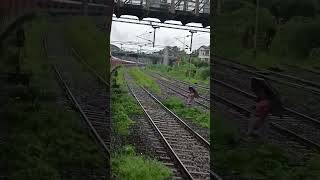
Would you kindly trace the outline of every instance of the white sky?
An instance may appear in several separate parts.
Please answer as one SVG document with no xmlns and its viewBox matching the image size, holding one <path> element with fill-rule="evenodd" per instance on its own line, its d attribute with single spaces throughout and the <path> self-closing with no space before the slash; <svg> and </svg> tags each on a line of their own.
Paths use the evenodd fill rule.
<svg viewBox="0 0 320 180">
<path fill-rule="evenodd" d="M 154 29 L 150 26 L 147 25 L 133 24 L 118 22 L 112 21 L 111 40 L 111 44 L 121 47 L 119 41 L 124 42 L 132 41 L 142 43 L 140 44 L 151 43 L 146 40 L 141 39 L 135 36 L 141 35 L 140 37 L 147 39 L 151 41 L 153 40 L 153 34 Z M 156 35 L 155 48 L 153 48 L 151 44 L 142 47 L 142 51 L 147 52 L 157 51 L 161 50 L 165 46 L 176 46 L 180 48 L 186 47 L 175 38 L 179 38 L 180 41 L 185 42 L 189 47 L 191 36 L 187 37 L 185 36 L 192 34 L 187 30 L 172 29 L 161 27 L 156 30 Z M 204 45 L 208 46 L 210 43 L 210 33 L 198 32 L 194 34 L 193 39 L 192 50 L 198 49 L 200 46 Z M 133 45 L 123 44 L 122 47 L 125 51 L 126 50 L 136 51 L 141 48 L 137 45 Z M 201 24 L 195 23 L 191 23 L 187 25 L 198 26 Z M 155 19 L 148 18 L 148 20 L 157 20 Z M 123 16 L 127 17 L 134 18 L 132 16 Z M 151 31 L 152 33 L 147 33 Z"/>
</svg>

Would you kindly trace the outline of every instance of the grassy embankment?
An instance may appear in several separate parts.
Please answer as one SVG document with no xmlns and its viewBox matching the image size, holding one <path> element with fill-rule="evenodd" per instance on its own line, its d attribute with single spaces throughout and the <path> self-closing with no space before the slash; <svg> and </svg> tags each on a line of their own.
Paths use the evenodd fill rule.
<svg viewBox="0 0 320 180">
<path fill-rule="evenodd" d="M 261 177 L 266 179 L 285 180 L 318 179 L 320 174 L 320 156 L 316 155 L 308 161 L 304 167 L 299 166 L 295 167 L 289 164 L 288 156 L 277 146 L 268 144 L 264 144 L 261 142 L 256 142 L 238 143 L 239 135 L 235 127 L 230 122 L 217 112 L 215 112 L 213 126 L 211 134 L 211 142 L 214 142 L 214 151 L 211 151 L 214 162 L 215 168 L 220 175 L 231 175 L 231 174 L 243 177 Z"/>
<path fill-rule="evenodd" d="M 146 180 L 152 179 L 159 180 L 163 180 L 170 179 L 171 173 L 169 169 L 161 163 L 146 156 L 138 154 L 134 149 L 132 145 L 126 143 L 126 140 L 125 141 L 126 144 L 123 144 L 121 149 L 114 153 L 112 159 L 112 172 L 116 179 L 127 180 L 137 179 Z M 119 68 L 116 77 L 114 77 L 112 89 L 112 101 L 113 123 L 113 127 L 115 127 L 117 133 L 124 139 L 130 138 L 130 126 L 135 123 L 134 116 L 138 115 L 142 115 L 142 111 L 135 101 L 133 97 L 129 95 L 126 86 L 124 78 L 124 68 Z"/>
<path fill-rule="evenodd" d="M 47 19 L 39 17 L 32 22 L 26 24 L 26 54 L 23 61 L 22 68 L 23 72 L 32 72 L 29 87 L 21 85 L 15 85 L 9 93 L 10 97 L 9 101 L 4 109 L 7 118 L 10 124 L 9 129 L 9 142 L 11 142 L 3 153 L 9 162 L 9 173 L 12 179 L 60 179 L 60 174 L 61 170 L 84 169 L 95 169 L 104 168 L 103 158 L 97 147 L 87 134 L 87 130 L 83 128 L 78 114 L 74 112 L 57 105 L 56 99 L 59 86 L 42 50 L 42 35 L 48 28 Z M 14 52 L 15 48 L 10 45 L 10 52 Z M 11 62 L 14 59 L 6 59 Z"/>
<path fill-rule="evenodd" d="M 164 103 L 165 106 L 172 110 L 180 117 L 184 119 L 188 119 L 192 121 L 200 126 L 204 128 L 210 129 L 210 112 L 206 111 L 207 112 L 204 112 L 194 107 L 187 107 L 184 102 L 180 99 L 176 97 L 169 97 Z"/>
<path fill-rule="evenodd" d="M 152 65 L 148 67 L 148 70 L 155 71 L 173 78 L 192 83 L 207 84 L 209 84 L 210 74 L 210 68 L 208 64 L 204 63 L 202 63 L 198 60 L 193 60 L 191 65 L 191 69 L 192 73 L 191 72 L 191 77 L 189 77 L 189 63 L 182 59 L 181 65 L 177 66 L 172 66 L 174 67 L 163 65 Z"/>
<path fill-rule="evenodd" d="M 138 68 L 130 68 L 129 71 L 129 73 L 138 84 L 153 91 L 157 93 L 160 93 L 160 88 L 158 84 L 150 77 L 147 75 L 142 71 Z"/>
</svg>

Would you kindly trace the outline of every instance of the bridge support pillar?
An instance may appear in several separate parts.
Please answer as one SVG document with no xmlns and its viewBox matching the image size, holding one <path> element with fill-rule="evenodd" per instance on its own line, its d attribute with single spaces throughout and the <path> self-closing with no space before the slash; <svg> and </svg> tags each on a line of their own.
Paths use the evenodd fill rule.
<svg viewBox="0 0 320 180">
<path fill-rule="evenodd" d="M 88 15 L 88 0 L 82 0 L 83 5 L 82 3 L 83 9 L 83 15 L 86 16 Z"/>
<path fill-rule="evenodd" d="M 188 0 L 184 0 L 184 2 L 183 11 L 187 11 L 187 8 Z"/>
<path fill-rule="evenodd" d="M 199 0 L 195 0 L 195 15 L 198 16 L 199 14 Z"/>
<path fill-rule="evenodd" d="M 173 15 L 175 12 L 175 0 L 171 0 L 170 9 L 170 11 Z"/>
<path fill-rule="evenodd" d="M 151 3 L 150 0 L 146 0 L 146 6 L 145 6 L 147 11 L 149 11 Z"/>
</svg>

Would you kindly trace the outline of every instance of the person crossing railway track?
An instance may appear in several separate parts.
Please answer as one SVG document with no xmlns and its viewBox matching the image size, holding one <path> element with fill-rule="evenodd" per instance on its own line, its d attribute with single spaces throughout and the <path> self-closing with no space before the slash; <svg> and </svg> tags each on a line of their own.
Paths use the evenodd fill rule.
<svg viewBox="0 0 320 180">
<path fill-rule="evenodd" d="M 267 132 L 269 128 L 270 121 L 269 117 L 271 114 L 274 115 L 282 117 L 282 103 L 278 94 L 272 87 L 270 84 L 263 79 L 259 78 L 252 78 L 251 81 L 251 87 L 257 98 L 256 101 L 255 110 L 248 123 L 248 128 L 247 135 L 250 136 L 252 135 L 262 137 L 260 138 L 265 139 L 267 135 Z"/>
<path fill-rule="evenodd" d="M 193 106 L 194 100 L 195 98 L 199 98 L 200 97 L 198 93 L 194 87 L 190 86 L 189 85 L 187 96 L 187 105 L 191 106 L 192 104 Z"/>
</svg>

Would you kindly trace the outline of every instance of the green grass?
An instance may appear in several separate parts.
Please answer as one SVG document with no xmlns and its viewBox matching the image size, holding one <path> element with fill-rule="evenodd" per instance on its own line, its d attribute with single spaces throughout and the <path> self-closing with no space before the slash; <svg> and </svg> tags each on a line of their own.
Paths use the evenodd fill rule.
<svg viewBox="0 0 320 180">
<path fill-rule="evenodd" d="M 160 88 L 158 84 L 150 77 L 147 75 L 142 71 L 138 68 L 130 68 L 129 73 L 138 84 L 153 91 L 157 93 L 160 93 Z"/>
<path fill-rule="evenodd" d="M 124 72 L 123 68 L 119 68 L 118 70 L 117 77 L 115 77 L 114 85 L 112 88 L 112 104 L 111 108 L 113 113 L 114 113 L 113 118 L 114 126 L 116 130 L 120 135 L 124 136 L 128 136 L 129 134 L 129 127 L 135 123 L 131 118 L 135 115 L 138 115 L 142 113 L 141 109 L 140 108 L 135 101 L 135 99 L 130 95 L 128 93 L 124 79 Z"/>
<path fill-rule="evenodd" d="M 93 143 L 80 119 L 78 114 L 72 111 L 68 111 L 62 107 L 58 106 L 56 101 L 58 85 L 54 75 L 42 50 L 42 35 L 49 27 L 46 18 L 39 17 L 30 23 L 26 24 L 26 55 L 23 61 L 22 68 L 23 72 L 31 72 L 32 76 L 30 82 L 29 87 L 18 85 L 12 86 L 9 93 L 10 99 L 3 109 L 7 118 L 10 123 L 9 130 L 9 143 L 5 150 L 1 150 L 2 156 L 9 160 L 9 172 L 13 179 L 60 179 L 60 169 L 67 169 L 78 168 L 93 169 L 104 168 L 103 156 L 98 149 L 97 145 Z"/>
<path fill-rule="evenodd" d="M 106 31 L 98 29 L 98 28 L 94 22 L 94 20 L 89 17 L 85 17 L 81 16 L 82 17 L 70 17 L 66 19 L 65 28 L 65 33 L 66 37 L 69 41 L 70 44 L 89 65 L 96 70 L 98 74 L 107 79 L 109 79 L 110 70 L 109 55 L 109 46 L 108 46 L 110 38 Z"/>
<path fill-rule="evenodd" d="M 177 79 L 191 83 L 198 83 L 205 84 L 209 84 L 209 67 L 196 67 L 193 63 L 191 66 L 193 72 L 192 73 L 190 78 L 188 73 L 189 71 L 189 63 L 183 63 L 179 66 L 174 66 L 172 67 L 164 65 L 152 65 L 148 67 L 148 70 L 154 71 L 168 76 L 173 78 Z"/>
<path fill-rule="evenodd" d="M 284 151 L 277 146 L 256 141 L 243 142 L 241 143 L 238 141 L 240 136 L 237 130 L 228 119 L 218 112 L 214 112 L 214 118 L 211 134 L 211 142 L 214 142 L 214 149 L 211 153 L 214 160 L 215 170 L 222 175 L 231 174 L 247 178 L 262 177 L 268 179 L 281 180 L 294 179 L 292 180 L 309 179 L 319 179 L 320 175 L 319 167 L 320 160 L 319 155 L 315 155 L 308 161 L 304 167 L 296 167 L 290 166 L 288 156 Z"/>
<path fill-rule="evenodd" d="M 164 105 L 173 110 L 179 116 L 183 118 L 191 120 L 200 126 L 206 128 L 210 129 L 210 113 L 207 111 L 205 112 L 198 109 L 194 107 L 189 107 L 185 106 L 185 103 L 180 99 L 176 97 L 169 97 L 164 103 Z"/>
<path fill-rule="evenodd" d="M 172 175 L 172 172 L 166 166 L 155 160 L 153 160 L 149 158 L 142 155 L 138 155 L 134 150 L 132 146 L 126 146 L 123 150 L 112 159 L 112 172 L 116 175 L 115 179 L 124 180 L 169 180 Z"/>
<path fill-rule="evenodd" d="M 123 148 L 119 150 L 113 155 L 112 160 L 112 173 L 115 179 L 124 180 L 147 180 L 151 179 L 160 180 L 165 180 L 170 179 L 172 174 L 170 170 L 164 165 L 160 162 L 152 159 L 146 156 L 140 155 L 135 152 L 134 148 L 130 145 L 123 145 Z M 120 136 L 125 139 L 130 138 L 130 127 L 136 122 L 132 119 L 137 115 L 142 115 L 142 111 L 132 96 L 128 92 L 124 78 L 124 70 L 122 67 L 117 70 L 117 76 L 113 77 L 112 95 L 112 99 L 113 125 Z"/>
</svg>

